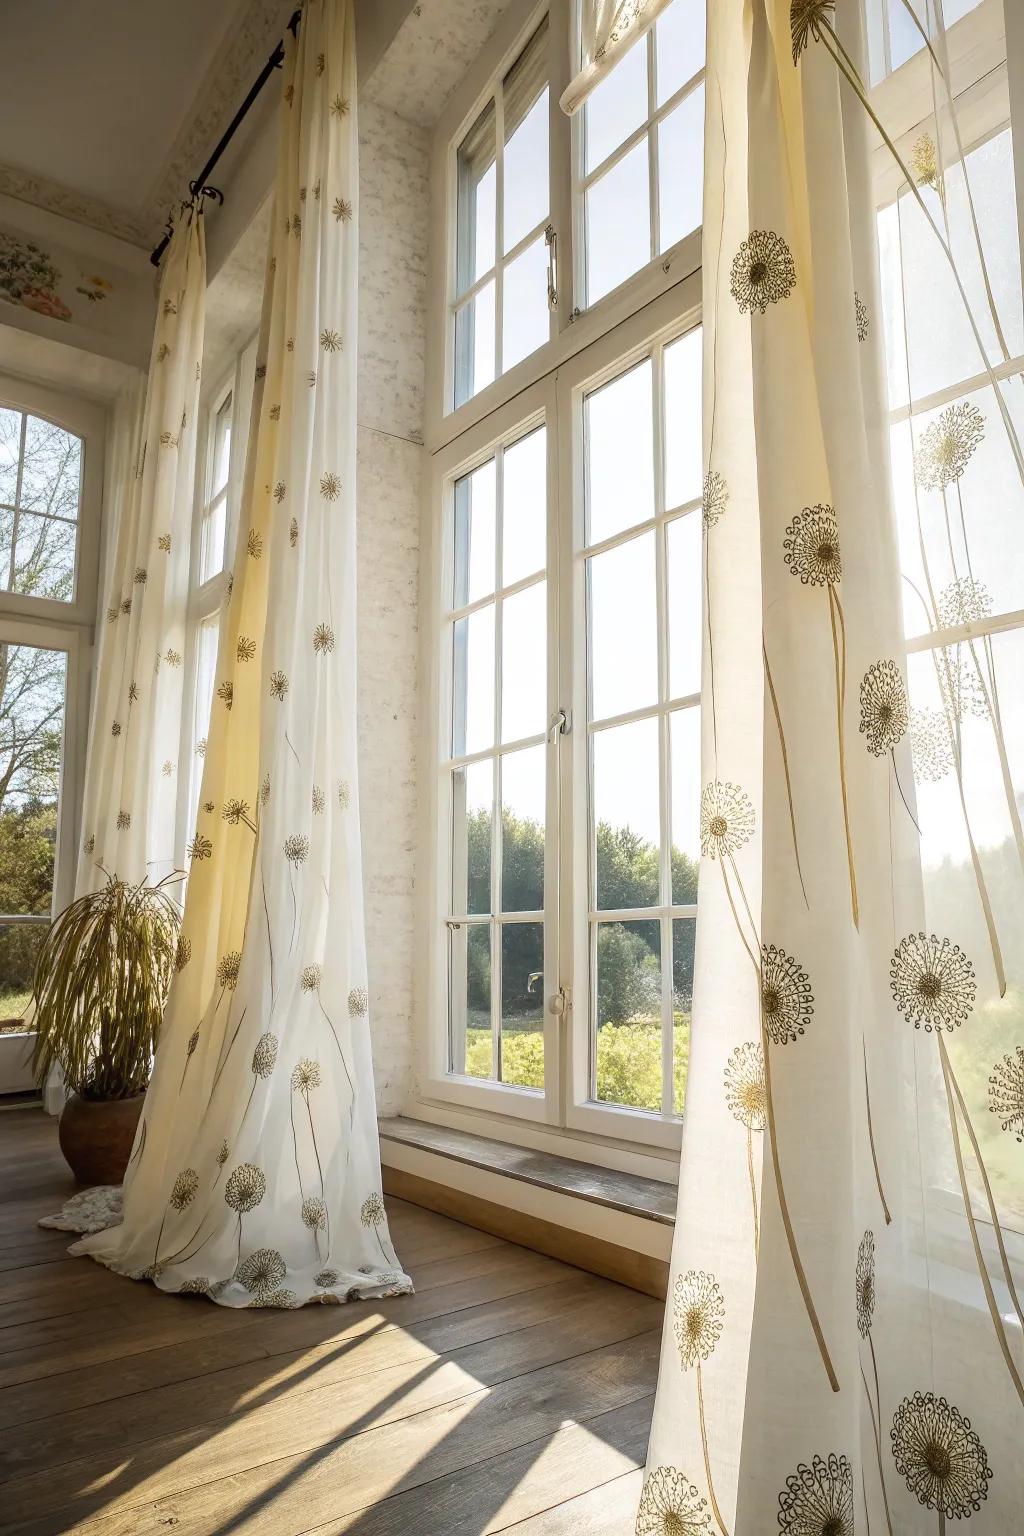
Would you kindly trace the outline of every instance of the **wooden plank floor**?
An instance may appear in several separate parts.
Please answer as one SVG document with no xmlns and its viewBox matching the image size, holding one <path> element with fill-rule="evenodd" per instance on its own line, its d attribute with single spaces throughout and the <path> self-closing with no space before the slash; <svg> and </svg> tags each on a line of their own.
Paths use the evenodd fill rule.
<svg viewBox="0 0 1024 1536">
<path fill-rule="evenodd" d="M 286 1312 L 227 1310 L 200 1298 L 170 1296 L 66 1254 L 69 1236 L 36 1227 L 75 1190 L 56 1145 L 55 1123 L 36 1109 L 0 1110 L 0 1529 L 28 1536 L 71 1532 L 99 1536 L 228 1536 L 255 1532 L 267 1536 L 477 1536 L 631 1536 L 653 1403 L 662 1305 L 645 1296 L 399 1200 L 387 1201 L 393 1241 L 416 1286 L 415 1296 Z"/>
</svg>

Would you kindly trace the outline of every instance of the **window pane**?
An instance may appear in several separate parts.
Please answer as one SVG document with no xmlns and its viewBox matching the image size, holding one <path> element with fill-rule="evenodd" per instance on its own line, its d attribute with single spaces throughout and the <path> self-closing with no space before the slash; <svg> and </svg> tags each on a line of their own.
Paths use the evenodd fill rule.
<svg viewBox="0 0 1024 1536">
<path fill-rule="evenodd" d="M 491 1021 L 491 924 L 484 924 L 464 925 L 450 931 L 449 1017 L 451 1070 L 456 1073 L 490 1080 L 494 1075 Z"/>
<path fill-rule="evenodd" d="M 496 533 L 496 469 L 494 459 L 490 460 L 456 482 L 454 489 L 454 580 L 453 607 L 458 608 L 469 604 L 493 592 L 495 587 Z"/>
<path fill-rule="evenodd" d="M 225 553 L 227 499 L 226 491 L 222 491 L 204 514 L 201 533 L 200 566 L 200 581 L 205 582 L 223 570 Z"/>
<path fill-rule="evenodd" d="M 74 598 L 77 528 L 75 524 L 22 511 L 18 512 L 2 509 L 0 513 L 0 583 L 6 590 L 30 596 L 70 602 Z M 13 560 L 11 553 L 12 539 L 17 540 Z"/>
<path fill-rule="evenodd" d="M 543 1026 L 544 1016 L 544 958 L 543 923 L 503 924 L 501 928 L 502 962 L 502 1008 L 500 1042 L 500 1081 L 521 1087 L 541 1089 L 544 1084 Z"/>
<path fill-rule="evenodd" d="M 585 398 L 586 503 L 587 544 L 595 544 L 627 528 L 650 519 L 654 514 L 652 368 L 649 358 Z"/>
<path fill-rule="evenodd" d="M 452 877 L 451 910 L 454 915 L 490 913 L 491 908 L 491 866 L 493 787 L 493 762 L 489 760 L 456 769 L 452 775 Z"/>
<path fill-rule="evenodd" d="M 586 192 L 587 303 L 592 305 L 651 260 L 648 144 L 646 136 Z M 641 48 L 634 48 L 626 59 L 642 53 Z"/>
<path fill-rule="evenodd" d="M 702 599 L 702 546 L 700 513 L 694 511 L 669 523 L 666 531 L 669 592 L 669 691 L 673 698 L 687 697 L 699 692 L 701 683 Z"/>
<path fill-rule="evenodd" d="M 459 147 L 457 158 L 457 293 L 463 293 L 494 265 L 496 220 L 495 109 L 493 99 L 485 107 Z"/>
<path fill-rule="evenodd" d="M 505 132 L 503 249 L 506 253 L 547 216 L 549 203 L 549 158 L 548 145 L 549 97 L 546 82 L 547 48 L 547 25 L 546 20 L 503 83 L 503 103 Z"/>
<path fill-rule="evenodd" d="M 673 1111 L 677 1116 L 683 1113 L 688 1065 L 692 1008 L 694 955 L 696 930 L 695 919 L 684 918 L 673 920 L 673 968 L 672 983 L 673 1005 Z"/>
<path fill-rule="evenodd" d="M 28 415 L 26 422 L 24 458 L 21 486 L 21 507 L 74 520 L 78 517 L 82 455 L 82 440 L 51 422 Z"/>
<path fill-rule="evenodd" d="M 660 922 L 652 921 L 595 924 L 596 974 L 596 1096 L 599 1101 L 658 1111 L 662 1105 L 661 944 Z"/>
<path fill-rule="evenodd" d="M 495 379 L 495 290 L 493 279 L 457 312 L 455 330 L 455 404 L 459 406 Z"/>
<path fill-rule="evenodd" d="M 230 458 L 232 398 L 230 392 L 219 409 L 214 424 L 214 436 L 211 484 L 211 495 L 215 494 L 226 487 L 228 479 Z"/>
<path fill-rule="evenodd" d="M 0 646 L 0 860 L 0 914 L 49 914 L 53 887 L 59 796 L 61 779 L 66 686 L 66 652 L 27 645 Z"/>
<path fill-rule="evenodd" d="M 920 32 L 914 22 L 902 0 L 888 0 L 888 13 L 891 69 L 896 70 L 924 46 Z"/>
<path fill-rule="evenodd" d="M 593 734 L 593 792 L 592 815 L 595 839 L 597 907 L 612 910 L 660 904 L 660 836 L 658 722 L 654 718 L 632 723 Z"/>
<path fill-rule="evenodd" d="M 665 502 L 668 510 L 700 498 L 702 481 L 702 332 L 699 326 L 665 348 L 664 357 L 665 420 Z"/>
<path fill-rule="evenodd" d="M 30 1000 L 35 969 L 40 952 L 49 932 L 49 924 L 0 924 L 0 1032 L 22 1020 Z M 27 1070 L 32 1046 L 27 1042 L 23 1060 Z"/>
<path fill-rule="evenodd" d="M 705 0 L 673 0 L 656 23 L 655 32 L 657 63 L 657 102 L 660 107 L 705 65 Z"/>
<path fill-rule="evenodd" d="M 196 640 L 196 675 L 192 739 L 194 744 L 192 770 L 190 778 L 188 826 L 194 827 L 198 807 L 203 765 L 207 744 L 207 735 L 214 691 L 219 633 L 219 616 L 215 615 L 199 625 Z"/>
<path fill-rule="evenodd" d="M 657 701 L 657 632 L 655 534 L 651 531 L 588 560 L 592 719 L 601 719 L 631 711 Z"/>
<path fill-rule="evenodd" d="M 493 604 L 455 622 L 453 640 L 454 685 L 453 702 L 453 756 L 469 755 L 490 747 L 494 740 L 494 639 L 495 621 Z"/>
<path fill-rule="evenodd" d="M 502 368 L 505 372 L 545 343 L 550 335 L 550 314 L 547 297 L 548 265 L 547 248 L 542 234 L 504 269 L 503 280 Z"/>
<path fill-rule="evenodd" d="M 700 848 L 699 815 L 701 772 L 700 737 L 700 712 L 697 706 L 674 712 L 670 717 L 672 824 L 672 902 L 678 905 L 696 904 Z"/>
<path fill-rule="evenodd" d="M 0 503 L 14 506 L 16 502 L 18 467 L 20 457 L 22 414 L 18 411 L 0 407 Z"/>
<path fill-rule="evenodd" d="M 504 755 L 501 760 L 502 834 L 501 907 L 505 913 L 541 911 L 544 904 L 545 809 L 546 797 L 546 750 L 543 745 Z"/>
<path fill-rule="evenodd" d="M 503 461 L 502 583 L 507 586 L 544 568 L 546 561 L 547 509 L 547 430 L 542 426 L 504 451 Z"/>
<path fill-rule="evenodd" d="M 647 46 L 641 41 L 625 54 L 606 78 L 590 95 L 583 108 L 586 151 L 586 170 L 588 174 L 598 166 L 635 130 L 646 120 L 648 107 L 647 82 Z"/>
<path fill-rule="evenodd" d="M 502 615 L 502 740 L 508 742 L 544 732 L 547 718 L 546 582 L 540 581 L 504 601 Z"/>
<path fill-rule="evenodd" d="M 664 251 L 700 226 L 702 219 L 703 167 L 704 88 L 702 84 L 687 96 L 658 126 L 658 172 L 659 176 L 660 250 Z"/>
</svg>

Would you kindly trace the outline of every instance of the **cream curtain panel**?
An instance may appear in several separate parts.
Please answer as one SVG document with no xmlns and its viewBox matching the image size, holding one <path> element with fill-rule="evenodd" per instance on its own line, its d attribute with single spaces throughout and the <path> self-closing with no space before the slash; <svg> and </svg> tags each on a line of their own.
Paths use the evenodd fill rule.
<svg viewBox="0 0 1024 1536">
<path fill-rule="evenodd" d="M 560 98 L 560 108 L 568 115 L 572 115 L 581 108 L 589 95 L 611 71 L 633 44 L 649 30 L 671 0 L 581 0 L 579 15 L 579 40 L 582 59 L 580 68 Z"/>
<path fill-rule="evenodd" d="M 232 593 L 221 645 L 178 960 L 156 1065 L 125 1185 L 124 1225 L 81 1242 L 77 1250 L 167 1290 L 203 1293 L 224 1305 L 286 1307 L 411 1290 L 391 1245 L 382 1199 L 369 1033 L 356 765 L 355 584 L 355 440 L 358 212 L 355 49 L 351 0 L 310 0 L 286 53 L 272 243 Z"/>
<path fill-rule="evenodd" d="M 1019 1529 L 1024 1488 L 1021 1284 L 1020 1202 L 1020 1168 L 993 1182 L 988 1148 L 1024 1124 L 1022 1024 L 979 917 L 985 897 L 925 912 L 911 736 L 920 778 L 961 775 L 967 717 L 975 705 L 999 734 L 990 646 L 972 637 L 980 603 L 968 553 L 986 507 L 968 500 L 981 427 L 968 410 L 911 424 L 917 446 L 914 498 L 922 504 L 923 560 L 950 585 L 929 604 L 929 630 L 950 626 L 955 642 L 926 655 L 938 705 L 929 720 L 911 712 L 889 450 L 883 333 L 869 155 L 879 139 L 866 89 L 862 7 L 816 0 L 717 0 L 708 7 L 704 260 L 705 617 L 700 882 L 693 1027 L 675 1238 L 660 1378 L 637 1536 L 762 1536 L 773 1530 L 792 1536 L 933 1536 L 961 1518 L 996 1536 Z M 976 375 L 1000 357 L 945 82 L 941 33 L 922 62 L 935 76 L 935 122 L 918 143 L 916 171 L 889 141 L 904 180 L 902 209 L 936 262 L 931 322 L 962 329 Z M 1014 473 L 1020 449 L 1004 392 L 993 380 L 983 425 Z M 1012 807 L 997 862 L 1009 870 L 1018 925 L 1021 894 Z M 966 250 L 975 277 L 967 284 L 949 256 Z"/>
<path fill-rule="evenodd" d="M 126 390 L 115 406 L 106 506 L 108 541 L 103 618 L 98 626 L 98 654 L 87 754 L 87 772 L 76 895 L 101 887 L 108 872 L 130 882 L 156 882 L 173 871 L 190 531 L 194 491 L 197 409 L 204 334 L 206 286 L 205 239 L 202 213 L 190 207 L 178 223 L 162 267 L 150 368 L 142 402 L 136 389 Z"/>
</svg>

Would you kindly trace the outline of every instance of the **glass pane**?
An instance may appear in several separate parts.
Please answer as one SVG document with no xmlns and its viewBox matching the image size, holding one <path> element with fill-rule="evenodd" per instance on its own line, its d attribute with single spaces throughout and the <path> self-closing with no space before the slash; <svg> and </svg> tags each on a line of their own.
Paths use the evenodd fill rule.
<svg viewBox="0 0 1024 1536">
<path fill-rule="evenodd" d="M 595 844 L 597 907 L 608 910 L 657 905 L 660 900 L 660 839 L 658 721 L 653 718 L 593 733 L 593 783 L 592 814 Z"/>
<path fill-rule="evenodd" d="M 493 603 L 456 622 L 453 639 L 454 684 L 453 705 L 453 756 L 469 755 L 494 745 L 494 638 L 495 620 Z"/>
<path fill-rule="evenodd" d="M 655 32 L 657 63 L 657 101 L 659 108 L 705 65 L 705 0 L 674 0 L 656 23 Z"/>
<path fill-rule="evenodd" d="M 218 411 L 214 425 L 214 445 L 211 488 L 211 494 L 215 494 L 226 487 L 228 479 L 230 458 L 232 398 L 229 393 Z"/>
<path fill-rule="evenodd" d="M 21 506 L 36 511 L 75 520 L 78 515 L 82 459 L 82 441 L 56 424 L 28 415 L 26 422 L 24 459 L 21 486 Z"/>
<path fill-rule="evenodd" d="M 503 457 L 502 585 L 510 585 L 544 568 L 546 564 L 547 508 L 547 446 L 546 429 L 541 427 L 506 450 Z"/>
<path fill-rule="evenodd" d="M 669 523 L 666 530 L 669 592 L 669 691 L 673 698 L 687 697 L 699 692 L 701 683 L 702 603 L 702 543 L 700 513 L 693 511 Z"/>
<path fill-rule="evenodd" d="M 0 1034 L 17 1032 L 31 997 L 32 985 L 39 954 L 49 932 L 49 924 L 0 924 Z M 23 1058 L 27 1069 L 31 1045 Z"/>
<path fill-rule="evenodd" d="M 493 761 L 485 761 L 457 769 L 452 774 L 452 876 L 451 910 L 454 915 L 490 913 L 491 908 L 491 872 L 493 785 Z"/>
<path fill-rule="evenodd" d="M 586 229 L 587 303 L 592 305 L 651 260 L 648 143 L 646 137 L 587 190 L 585 199 Z M 642 48 L 633 48 L 627 58 L 642 54 Z"/>
<path fill-rule="evenodd" d="M 502 370 L 507 371 L 546 342 L 550 333 L 550 314 L 547 297 L 548 259 L 544 238 L 541 234 L 505 268 L 503 277 Z"/>
<path fill-rule="evenodd" d="M 492 279 L 457 312 L 455 330 L 455 404 L 459 406 L 495 379 L 495 287 Z"/>
<path fill-rule="evenodd" d="M 457 158 L 458 203 L 457 212 L 457 293 L 463 293 L 494 265 L 496 217 L 495 109 L 493 99 L 485 107 L 459 147 Z"/>
<path fill-rule="evenodd" d="M 665 498 L 667 510 L 700 499 L 702 482 L 702 331 L 698 326 L 664 349 L 665 423 Z"/>
<path fill-rule="evenodd" d="M 1024 492 L 992 389 L 987 386 L 942 408 L 895 425 L 891 432 L 891 458 L 900 543 L 905 621 L 908 636 L 928 630 L 929 585 L 938 606 L 940 621 L 957 623 L 961 615 L 1008 612 L 1024 607 L 1024 542 L 1019 535 L 1024 511 Z M 1024 384 L 1019 377 L 1003 381 L 1002 394 L 1019 433 L 1024 433 Z M 961 455 L 960 477 L 943 487 L 947 454 Z M 915 495 L 915 454 L 918 481 Z"/>
<path fill-rule="evenodd" d="M 504 601 L 502 616 L 502 740 L 508 742 L 543 733 L 547 722 L 546 582 L 540 581 Z"/>
<path fill-rule="evenodd" d="M 454 490 L 454 582 L 453 607 L 460 608 L 492 593 L 495 587 L 496 533 L 496 469 L 495 460 L 491 459 L 470 474 L 457 481 Z"/>
<path fill-rule="evenodd" d="M 677 1116 L 683 1113 L 688 1065 L 692 1006 L 694 956 L 696 929 L 696 919 L 683 918 L 673 920 L 673 969 L 672 982 L 673 1004 L 673 1111 Z"/>
<path fill-rule="evenodd" d="M 678 905 L 696 904 L 700 849 L 700 832 L 699 827 L 701 771 L 700 734 L 700 712 L 697 706 L 673 713 L 670 717 L 672 824 L 672 902 Z"/>
<path fill-rule="evenodd" d="M 662 1106 L 661 932 L 658 920 L 633 922 L 596 924 L 596 1096 L 599 1101 L 656 1111 Z"/>
<path fill-rule="evenodd" d="M 52 905 L 66 690 L 66 652 L 33 646 L 2 644 L 0 652 L 0 914 L 49 914 Z"/>
<path fill-rule="evenodd" d="M 491 1021 L 491 924 L 484 924 L 464 925 L 450 931 L 449 1015 L 451 1068 L 453 1072 L 490 1080 L 494 1075 Z"/>
<path fill-rule="evenodd" d="M 0 586 L 7 590 L 31 596 L 69 602 L 74 599 L 77 524 L 26 512 L 1 509 L 0 514 Z M 12 558 L 12 539 L 16 543 Z"/>
<path fill-rule="evenodd" d="M 902 0 L 888 0 L 888 13 L 890 48 L 890 66 L 892 70 L 897 69 L 924 46 L 920 32 Z M 928 12 L 922 11 L 922 16 L 926 16 Z"/>
<path fill-rule="evenodd" d="M 587 544 L 594 544 L 654 516 L 652 366 L 649 358 L 642 363 L 586 397 L 584 421 L 586 466 L 586 504 Z"/>
<path fill-rule="evenodd" d="M 542 1089 L 544 1084 L 543 1024 L 544 1020 L 544 935 L 542 922 L 503 924 L 501 928 L 502 964 L 501 980 L 502 1004 L 499 1079 L 505 1083 L 525 1088 Z"/>
<path fill-rule="evenodd" d="M 621 58 L 612 71 L 592 93 L 583 107 L 586 150 L 585 170 L 588 174 L 598 166 L 635 130 L 646 120 L 648 107 L 647 82 L 647 46 L 642 42 L 634 46 Z"/>
<path fill-rule="evenodd" d="M 592 719 L 601 719 L 638 709 L 656 701 L 658 684 L 657 663 L 658 652 L 655 553 L 655 534 L 651 531 L 588 560 Z"/>
<path fill-rule="evenodd" d="M 0 504 L 16 505 L 18 467 L 20 456 L 22 415 L 18 411 L 0 407 Z"/>
<path fill-rule="evenodd" d="M 545 220 L 549 205 L 548 179 L 549 173 L 548 135 L 549 107 L 548 92 L 546 86 L 525 116 L 507 139 L 504 160 L 504 207 L 503 244 L 505 253 L 513 248 L 527 233 Z M 509 133 L 508 104 L 506 99 L 506 133 Z"/>
<path fill-rule="evenodd" d="M 539 911 L 544 907 L 545 812 L 546 794 L 546 750 L 543 745 L 502 756 L 501 762 L 502 840 L 501 907 L 505 913 Z"/>
<path fill-rule="evenodd" d="M 658 156 L 660 235 L 659 250 L 664 251 L 700 226 L 702 221 L 703 167 L 704 88 L 702 84 L 687 96 L 658 126 Z"/>
<path fill-rule="evenodd" d="M 204 515 L 202 526 L 200 560 L 200 579 L 203 583 L 216 575 L 223 569 L 225 552 L 227 497 L 225 491 L 220 493 Z"/>
</svg>

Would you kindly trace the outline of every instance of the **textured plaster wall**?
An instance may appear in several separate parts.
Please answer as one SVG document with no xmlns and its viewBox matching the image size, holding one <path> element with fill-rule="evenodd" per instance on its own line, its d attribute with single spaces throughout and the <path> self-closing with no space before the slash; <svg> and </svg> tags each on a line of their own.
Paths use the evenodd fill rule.
<svg viewBox="0 0 1024 1536">
<path fill-rule="evenodd" d="M 379 1113 L 395 1113 L 408 1099 L 414 1059 L 414 912 L 417 834 L 417 614 L 428 194 L 428 131 L 371 102 L 360 101 L 360 299 L 358 440 L 359 720 L 361 798 L 371 1023 Z"/>
</svg>

